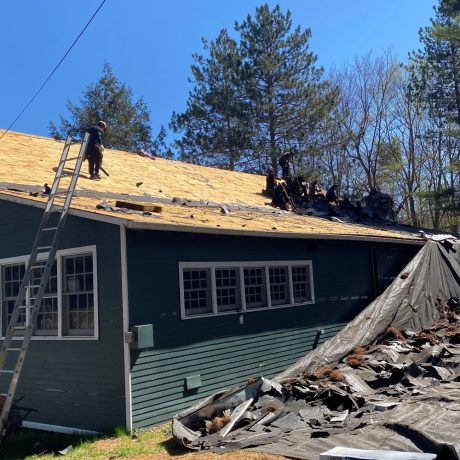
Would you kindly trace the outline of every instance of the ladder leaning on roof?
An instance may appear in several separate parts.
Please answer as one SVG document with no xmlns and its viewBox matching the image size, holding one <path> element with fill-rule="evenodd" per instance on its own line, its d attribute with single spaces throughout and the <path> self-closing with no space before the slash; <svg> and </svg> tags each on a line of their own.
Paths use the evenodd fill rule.
<svg viewBox="0 0 460 460">
<path fill-rule="evenodd" d="M 35 324 L 42 300 L 46 290 L 56 253 L 76 186 L 77 181 L 88 143 L 89 137 L 87 132 L 82 143 L 77 157 L 68 158 L 71 142 L 70 135 L 66 140 L 44 211 L 27 264 L 0 353 L 0 380 L 2 388 L 8 386 L 8 392 L 3 394 L 3 406 L 0 417 L 0 443 L 8 434 L 8 421 L 16 390 L 28 348 L 35 328 Z M 33 272 L 38 268 L 41 273 L 38 285 L 30 285 Z M 59 186 L 62 178 L 71 176 L 68 187 L 63 191 L 59 191 Z M 30 305 L 26 305 L 26 293 L 29 288 L 36 295 Z M 44 266 L 42 262 L 37 265 L 37 260 L 39 252 L 47 252 Z M 68 167 L 66 172 L 63 171 L 67 161 L 76 160 L 73 167 Z M 52 213 L 58 214 L 57 224 L 50 224 Z M 54 205 L 54 201 L 57 196 L 64 198 L 63 204 Z M 4 368 L 8 362 L 9 369 Z M 18 331 L 21 335 L 17 335 Z"/>
</svg>

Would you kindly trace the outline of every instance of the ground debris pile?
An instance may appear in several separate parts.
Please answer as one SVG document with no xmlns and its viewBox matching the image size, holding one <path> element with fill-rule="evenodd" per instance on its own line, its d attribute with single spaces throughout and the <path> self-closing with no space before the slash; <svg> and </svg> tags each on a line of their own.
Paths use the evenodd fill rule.
<svg viewBox="0 0 460 460">
<path fill-rule="evenodd" d="M 331 438 L 339 434 L 357 434 L 368 426 L 374 429 L 379 425 L 383 429 L 399 423 L 399 415 L 392 420 L 391 414 L 399 407 L 406 407 L 401 413 L 408 412 L 424 401 L 438 401 L 440 405 L 450 401 L 460 410 L 460 403 L 457 399 L 460 392 L 460 318 L 455 301 L 450 306 L 440 305 L 442 317 L 432 328 L 418 332 L 390 327 L 375 342 L 364 347 L 359 347 L 335 365 L 321 365 L 296 377 L 277 382 L 262 378 L 250 383 L 242 389 L 219 397 L 201 408 L 178 419 L 184 432 L 179 433 L 175 425 L 175 436 L 187 432 L 185 444 L 191 448 L 216 450 L 220 451 L 253 447 L 269 446 L 273 440 L 296 432 L 301 433 L 304 441 L 319 442 L 319 438 Z"/>
</svg>

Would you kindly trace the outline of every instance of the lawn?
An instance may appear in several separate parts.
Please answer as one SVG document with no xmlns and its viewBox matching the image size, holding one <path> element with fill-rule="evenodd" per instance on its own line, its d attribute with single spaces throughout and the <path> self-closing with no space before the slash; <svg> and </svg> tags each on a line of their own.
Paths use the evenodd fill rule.
<svg viewBox="0 0 460 460">
<path fill-rule="evenodd" d="M 62 457 L 70 460 L 103 459 L 155 459 L 162 460 L 173 459 L 210 460 L 214 459 L 229 460 L 279 460 L 285 458 L 267 454 L 244 451 L 221 454 L 194 452 L 187 450 L 175 442 L 171 436 L 170 425 L 166 425 L 136 432 L 132 434 L 128 434 L 119 429 L 115 434 L 92 438 L 23 429 L 11 435 L 5 443 L 0 453 L 1 460 L 31 459 L 50 460 L 62 455 L 58 452 L 67 448 L 68 452 Z"/>
</svg>

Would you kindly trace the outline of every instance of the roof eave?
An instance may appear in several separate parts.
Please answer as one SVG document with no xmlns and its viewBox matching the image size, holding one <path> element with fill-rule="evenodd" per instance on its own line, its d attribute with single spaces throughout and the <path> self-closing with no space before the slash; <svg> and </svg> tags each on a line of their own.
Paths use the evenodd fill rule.
<svg viewBox="0 0 460 460">
<path fill-rule="evenodd" d="M 404 238 L 363 235 L 329 234 L 315 234 L 305 233 L 276 231 L 270 232 L 251 230 L 230 229 L 222 227 L 217 228 L 190 226 L 178 224 L 167 224 L 156 222 L 143 222 L 135 221 L 120 217 L 73 208 L 68 211 L 71 215 L 88 219 L 95 220 L 115 225 L 123 225 L 130 229 L 137 230 L 147 230 L 166 231 L 222 235 L 241 236 L 278 238 L 328 240 L 356 241 L 367 242 L 383 242 L 397 244 L 404 244 L 423 245 L 426 241 L 413 238 Z M 43 209 L 46 205 L 46 202 L 32 200 L 14 195 L 0 193 L 0 199 L 28 206 L 31 206 Z"/>
<path fill-rule="evenodd" d="M 240 230 L 223 228 L 201 227 L 195 227 L 177 224 L 169 224 L 142 222 L 132 221 L 128 220 L 126 225 L 128 229 L 145 230 L 172 231 L 181 232 L 200 233 L 224 235 L 262 237 L 277 238 L 328 240 L 343 240 L 356 241 L 379 242 L 387 242 L 405 244 L 423 245 L 427 241 L 410 238 L 382 237 L 377 236 L 361 235 L 329 234 L 314 234 L 276 231 L 269 232 L 250 230 Z"/>
</svg>

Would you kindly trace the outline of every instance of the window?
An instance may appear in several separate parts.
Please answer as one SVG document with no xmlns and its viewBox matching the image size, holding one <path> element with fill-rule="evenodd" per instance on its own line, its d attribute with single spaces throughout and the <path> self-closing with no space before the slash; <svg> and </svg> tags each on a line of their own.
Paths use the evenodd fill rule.
<svg viewBox="0 0 460 460">
<path fill-rule="evenodd" d="M 247 309 L 263 307 L 267 305 L 266 296 L 266 286 L 265 267 L 249 267 L 244 269 L 245 300 Z"/>
<path fill-rule="evenodd" d="M 312 266 L 311 261 L 293 261 L 289 262 L 234 262 L 230 263 L 222 262 L 179 262 L 179 269 L 182 319 L 215 315 L 284 307 L 306 304 L 314 302 L 313 289 Z"/>
<path fill-rule="evenodd" d="M 292 279 L 294 299 L 295 302 L 311 302 L 311 290 L 309 289 L 310 283 L 310 272 L 306 266 L 292 266 Z"/>
<path fill-rule="evenodd" d="M 210 278 L 210 269 L 205 269 L 201 270 L 195 269 L 197 270 L 184 270 L 183 277 L 184 298 L 186 310 L 194 314 L 198 314 L 212 312 L 211 298 L 210 291 L 211 287 Z"/>
<path fill-rule="evenodd" d="M 11 264 L 13 265 L 6 266 L 2 268 L 2 284 L 3 288 L 2 299 L 2 308 L 7 324 L 10 320 L 14 307 L 16 298 L 19 292 L 20 287 L 25 270 L 25 264 Z M 25 310 L 24 312 L 20 312 L 18 320 L 18 325 L 24 325 L 25 319 Z"/>
<path fill-rule="evenodd" d="M 288 303 L 289 297 L 288 288 L 289 290 L 288 281 L 288 267 L 269 267 L 270 290 L 270 294 L 271 300 L 272 305 L 283 305 Z"/>
<path fill-rule="evenodd" d="M 57 281 L 57 263 L 54 261 L 47 286 L 43 297 L 41 306 L 38 313 L 35 333 L 38 335 L 58 335 L 58 304 Z M 46 261 L 38 261 L 32 273 L 31 286 L 28 291 L 28 295 L 29 299 L 26 304 L 28 305 L 32 305 L 38 290 L 38 285 L 45 267 Z"/>
<path fill-rule="evenodd" d="M 97 303 L 95 246 L 75 249 L 58 251 L 52 267 L 49 279 L 36 320 L 34 336 L 57 337 L 89 337 L 93 338 L 97 336 Z M 0 260 L 2 285 L 0 291 L 2 298 L 2 330 L 4 335 L 11 316 L 22 279 L 24 275 L 27 256 L 15 258 Z M 46 264 L 46 254 L 40 254 L 33 270 L 30 282 L 26 292 L 24 305 L 33 305 L 38 290 L 38 286 Z M 21 312 L 22 324 L 24 324 L 29 311 Z"/>
<path fill-rule="evenodd" d="M 92 335 L 94 328 L 94 304 L 93 281 L 93 257 L 89 254 L 74 256 L 67 256 L 63 258 L 63 312 L 65 331 L 70 335 Z"/>
<path fill-rule="evenodd" d="M 238 280 L 239 274 L 237 269 L 233 268 L 229 268 L 227 269 L 216 269 L 215 272 L 216 288 L 217 308 L 219 312 L 237 310 L 240 306 L 241 300 Z"/>
</svg>

